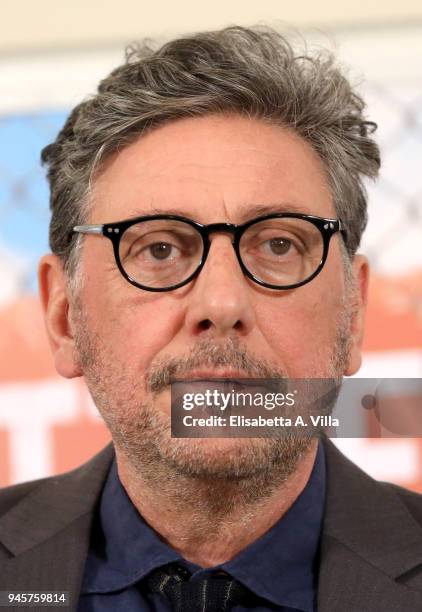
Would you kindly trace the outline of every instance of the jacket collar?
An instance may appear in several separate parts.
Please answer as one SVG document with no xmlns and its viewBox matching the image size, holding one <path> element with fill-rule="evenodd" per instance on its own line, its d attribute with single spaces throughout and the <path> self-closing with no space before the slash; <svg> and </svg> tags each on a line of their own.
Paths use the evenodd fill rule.
<svg viewBox="0 0 422 612">
<path fill-rule="evenodd" d="M 344 456 L 330 440 L 324 439 L 327 462 L 327 487 L 326 508 L 323 529 L 323 536 L 334 538 L 389 576 L 394 579 L 422 563 L 422 529 L 391 486 L 375 481 Z"/>
<path fill-rule="evenodd" d="M 323 612 L 336 612 L 340 610 L 382 612 L 386 610 L 422 610 L 422 529 L 402 501 L 394 487 L 373 480 L 339 452 L 332 442 L 325 440 L 327 467 L 327 488 L 326 507 L 321 542 L 318 590 L 318 611 Z"/>
<path fill-rule="evenodd" d="M 88 462 L 73 471 L 51 478 L 44 479 L 5 514 L 0 519 L 0 541 L 15 556 L 19 555 L 52 537 L 63 529 L 82 516 L 92 512 L 100 494 L 102 486 L 114 455 L 113 447 L 111 443 Z"/>
</svg>

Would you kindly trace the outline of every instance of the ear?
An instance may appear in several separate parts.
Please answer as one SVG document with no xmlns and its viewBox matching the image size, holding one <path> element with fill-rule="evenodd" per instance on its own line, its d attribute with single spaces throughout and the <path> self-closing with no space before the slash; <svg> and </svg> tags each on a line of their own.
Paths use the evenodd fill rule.
<svg viewBox="0 0 422 612">
<path fill-rule="evenodd" d="M 76 353 L 74 349 L 74 340 L 70 314 L 71 310 L 66 279 L 61 260 L 55 255 L 49 254 L 42 257 L 39 264 L 38 275 L 40 297 L 44 313 L 45 325 L 57 372 L 65 378 L 70 378 L 82 376 L 82 372 L 76 357 Z"/>
<path fill-rule="evenodd" d="M 368 294 L 369 276 L 369 263 L 366 257 L 359 254 L 354 257 L 352 264 L 354 288 L 352 292 L 352 302 L 351 307 L 352 315 L 350 331 L 351 336 L 351 340 L 348 365 L 344 375 L 349 376 L 354 374 L 360 369 L 362 361 L 362 346 L 365 328 L 365 318 Z"/>
</svg>

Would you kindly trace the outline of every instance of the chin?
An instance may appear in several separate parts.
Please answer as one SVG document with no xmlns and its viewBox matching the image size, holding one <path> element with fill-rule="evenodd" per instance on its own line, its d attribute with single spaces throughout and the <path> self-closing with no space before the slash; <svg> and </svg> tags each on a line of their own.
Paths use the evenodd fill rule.
<svg viewBox="0 0 422 612">
<path fill-rule="evenodd" d="M 167 469 L 172 469 L 187 476 L 206 478 L 237 480 L 257 478 L 278 474 L 284 478 L 293 472 L 303 454 L 310 447 L 310 440 L 296 438 L 295 440 L 285 437 L 280 439 L 256 438 L 173 438 L 159 449 L 161 460 Z"/>
</svg>

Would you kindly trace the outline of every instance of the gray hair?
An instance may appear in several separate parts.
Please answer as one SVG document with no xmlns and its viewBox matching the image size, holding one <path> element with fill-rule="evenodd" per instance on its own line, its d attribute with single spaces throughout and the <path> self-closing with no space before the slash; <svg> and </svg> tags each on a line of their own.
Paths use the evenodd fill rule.
<svg viewBox="0 0 422 612">
<path fill-rule="evenodd" d="M 126 61 L 99 83 L 97 94 L 75 106 L 55 142 L 42 149 L 41 160 L 47 165 L 51 196 L 50 205 L 52 213 L 49 236 L 51 250 L 60 257 L 70 279 L 76 270 L 81 237 L 70 237 L 73 226 L 86 223 L 90 209 L 90 187 L 111 155 L 134 141 L 147 131 L 177 119 L 219 113 L 236 113 L 292 129 L 313 147 L 325 166 L 337 214 L 347 229 L 346 251 L 350 258 L 355 254 L 367 222 L 367 198 L 363 178 L 376 178 L 380 165 L 379 147 L 370 136 L 377 125 L 364 119 L 365 103 L 336 65 L 334 57 L 326 51 L 298 54 L 284 36 L 269 27 L 229 27 L 219 31 L 205 32 L 171 41 L 155 50 L 147 41 L 131 47 L 126 51 Z"/>
</svg>

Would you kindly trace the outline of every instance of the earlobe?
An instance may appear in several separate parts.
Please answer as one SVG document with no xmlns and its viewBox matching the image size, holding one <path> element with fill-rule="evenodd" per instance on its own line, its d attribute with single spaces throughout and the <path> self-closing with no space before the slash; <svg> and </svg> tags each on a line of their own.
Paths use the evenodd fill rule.
<svg viewBox="0 0 422 612">
<path fill-rule="evenodd" d="M 368 297 L 369 275 L 369 262 L 365 256 L 360 254 L 355 256 L 352 263 L 353 275 L 353 286 L 351 298 L 351 311 L 350 334 L 351 338 L 348 365 L 344 375 L 349 376 L 354 374 L 360 369 L 362 361 L 362 346 L 365 329 L 365 317 Z"/>
<path fill-rule="evenodd" d="M 38 275 L 40 297 L 44 315 L 46 330 L 53 356 L 55 366 L 58 373 L 65 378 L 70 378 L 82 376 L 81 369 L 76 357 L 74 338 L 70 317 L 70 304 L 66 279 L 61 260 L 55 254 L 49 254 L 42 257 L 39 264 Z"/>
</svg>

